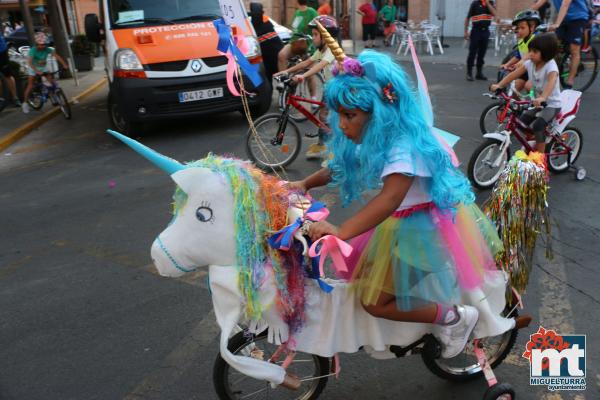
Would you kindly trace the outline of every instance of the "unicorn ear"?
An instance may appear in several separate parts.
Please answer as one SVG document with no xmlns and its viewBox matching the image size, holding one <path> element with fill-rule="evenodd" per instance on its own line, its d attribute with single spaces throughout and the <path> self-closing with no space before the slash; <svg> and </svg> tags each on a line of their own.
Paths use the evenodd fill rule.
<svg viewBox="0 0 600 400">
<path fill-rule="evenodd" d="M 376 77 L 376 66 L 374 62 L 366 62 L 362 63 L 365 72 L 365 76 L 372 82 L 377 82 Z"/>
<path fill-rule="evenodd" d="M 197 168 L 188 168 L 176 172 L 171 175 L 171 178 L 174 180 L 178 187 L 186 193 L 189 194 L 191 191 L 194 181 L 197 181 L 197 177 L 194 176 L 196 175 L 193 171 Z"/>
<path fill-rule="evenodd" d="M 209 191 L 216 190 L 220 180 L 218 175 L 209 169 L 201 167 L 189 167 L 171 174 L 171 177 L 178 186 L 182 190 L 189 195 L 191 194 L 201 186 L 203 191 Z"/>
</svg>

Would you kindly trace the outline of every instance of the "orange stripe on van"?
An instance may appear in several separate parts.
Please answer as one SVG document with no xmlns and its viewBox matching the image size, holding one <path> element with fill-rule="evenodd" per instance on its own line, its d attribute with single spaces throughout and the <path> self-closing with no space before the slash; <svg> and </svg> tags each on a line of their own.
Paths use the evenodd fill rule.
<svg viewBox="0 0 600 400">
<path fill-rule="evenodd" d="M 147 64 L 198 58 L 219 56 L 217 49 L 218 35 L 212 22 L 191 22 L 193 23 L 141 27 L 125 29 L 116 29 L 111 31 L 119 48 L 129 48 L 134 49 L 142 64 Z M 248 23 L 244 30 L 244 34 L 250 34 Z"/>
</svg>

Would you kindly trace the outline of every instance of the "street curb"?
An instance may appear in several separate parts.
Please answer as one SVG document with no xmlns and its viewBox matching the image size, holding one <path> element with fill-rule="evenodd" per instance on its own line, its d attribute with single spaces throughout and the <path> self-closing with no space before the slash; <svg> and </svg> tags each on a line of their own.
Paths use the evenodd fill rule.
<svg viewBox="0 0 600 400">
<path fill-rule="evenodd" d="M 60 112 L 60 108 L 55 107 L 31 121 L 15 129 L 2 138 L 0 140 L 0 151 L 4 150 L 24 137 L 33 130 L 40 126 Z M 96 82 L 79 94 L 71 98 L 70 103 L 72 104 L 84 98 L 99 89 L 107 82 L 106 78 L 103 78 Z"/>
</svg>

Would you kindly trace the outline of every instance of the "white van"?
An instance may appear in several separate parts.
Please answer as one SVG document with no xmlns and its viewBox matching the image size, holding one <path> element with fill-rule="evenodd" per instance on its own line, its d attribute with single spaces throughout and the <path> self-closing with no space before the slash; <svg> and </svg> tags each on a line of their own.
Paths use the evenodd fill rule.
<svg viewBox="0 0 600 400">
<path fill-rule="evenodd" d="M 109 81 L 108 111 L 113 128 L 125 134 L 130 135 L 140 131 L 142 124 L 162 119 L 194 116 L 210 113 L 242 110 L 241 99 L 232 95 L 227 88 L 225 75 L 227 59 L 217 51 L 218 35 L 213 21 L 222 17 L 219 0 L 100 0 L 100 18 L 95 14 L 88 14 L 85 18 L 86 33 L 90 41 L 103 42 L 106 69 Z M 245 55 L 251 64 L 259 64 L 263 83 L 256 87 L 244 76 L 244 85 L 248 91 L 255 94 L 249 98 L 251 110 L 254 115 L 264 114 L 270 106 L 272 91 L 270 83 L 265 79 L 259 43 L 241 0 L 233 0 L 239 2 L 244 15 L 245 26 L 237 26 L 238 33 L 245 34 L 250 49 Z"/>
</svg>

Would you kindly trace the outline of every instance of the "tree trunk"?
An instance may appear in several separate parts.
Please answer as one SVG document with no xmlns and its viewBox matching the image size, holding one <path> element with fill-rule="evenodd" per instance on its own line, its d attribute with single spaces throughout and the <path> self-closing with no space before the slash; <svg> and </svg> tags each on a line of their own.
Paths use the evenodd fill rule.
<svg viewBox="0 0 600 400">
<path fill-rule="evenodd" d="M 27 34 L 31 47 L 35 46 L 34 35 L 34 30 L 28 0 L 19 0 L 20 9 Z"/>
<path fill-rule="evenodd" d="M 55 50 L 67 63 L 69 58 L 70 52 L 67 34 L 65 28 L 65 22 L 60 19 L 61 14 L 59 11 L 58 7 L 61 7 L 59 0 L 47 0 L 49 21 L 52 30 Z M 72 76 L 66 71 L 65 71 L 64 79 Z"/>
</svg>

